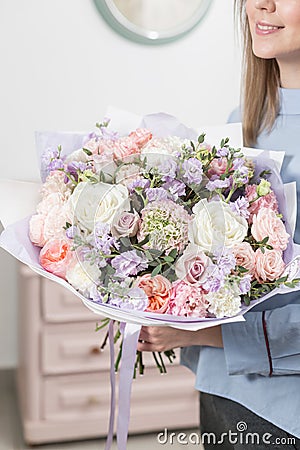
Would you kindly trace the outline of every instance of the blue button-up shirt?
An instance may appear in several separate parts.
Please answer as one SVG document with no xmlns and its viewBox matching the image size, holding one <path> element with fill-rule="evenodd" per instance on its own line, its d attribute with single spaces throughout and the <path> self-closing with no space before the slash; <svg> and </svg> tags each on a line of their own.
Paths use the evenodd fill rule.
<svg viewBox="0 0 300 450">
<path fill-rule="evenodd" d="M 245 315 L 246 322 L 222 325 L 224 349 L 194 346 L 181 349 L 181 363 L 193 370 L 196 375 L 195 387 L 200 391 L 218 395 L 235 401 L 243 405 L 258 415 L 299 438 L 300 438 L 300 292 L 287 295 L 277 295 L 255 307 Z M 300 243 L 300 89 L 281 89 L 281 108 L 274 127 L 269 135 L 266 131 L 260 135 L 257 144 L 257 148 L 272 150 L 284 150 L 286 155 L 282 170 L 282 177 L 284 182 L 297 181 L 298 213 L 297 225 L 294 240 Z M 229 122 L 240 122 L 240 113 L 237 109 L 230 115 Z M 266 344 L 263 324 L 264 313 L 269 351 Z M 272 377 L 270 375 L 270 361 L 273 369 Z"/>
</svg>

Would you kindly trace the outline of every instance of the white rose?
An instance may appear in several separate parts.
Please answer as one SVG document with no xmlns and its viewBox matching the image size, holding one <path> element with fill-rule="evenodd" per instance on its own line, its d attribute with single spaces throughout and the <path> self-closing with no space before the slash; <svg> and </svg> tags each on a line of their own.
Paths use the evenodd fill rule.
<svg viewBox="0 0 300 450">
<path fill-rule="evenodd" d="M 88 182 L 81 182 L 75 188 L 69 200 L 74 217 L 76 221 L 88 230 L 92 231 L 96 223 L 99 222 L 111 224 L 113 220 L 115 213 L 124 210 L 129 210 L 130 206 L 128 195 L 128 191 L 126 187 L 122 185 L 112 185 L 101 182 L 95 184 Z"/>
<path fill-rule="evenodd" d="M 86 152 L 83 151 L 83 149 L 79 149 L 74 151 L 66 157 L 65 162 L 65 164 L 68 164 L 75 161 L 78 162 L 82 162 L 86 163 L 89 159 L 89 157 Z"/>
<path fill-rule="evenodd" d="M 206 251 L 211 251 L 216 248 L 219 248 L 224 246 L 230 248 L 237 244 L 242 242 L 246 236 L 248 231 L 248 224 L 245 218 L 237 215 L 231 210 L 229 205 L 221 201 L 213 201 L 209 202 L 204 198 L 193 207 L 194 218 L 192 220 L 189 225 L 189 240 L 193 243 L 199 246 Z"/>
<path fill-rule="evenodd" d="M 92 266 L 89 262 L 83 261 L 85 262 L 78 261 L 75 263 L 71 264 L 68 268 L 66 272 L 66 280 L 77 290 L 84 295 L 89 293 L 90 289 L 98 282 L 101 272 L 98 267 L 94 263 Z"/>
<path fill-rule="evenodd" d="M 241 308 L 241 298 L 237 286 L 227 286 L 225 285 L 217 292 L 208 293 L 205 297 L 209 304 L 208 311 L 216 316 L 216 318 L 231 317 L 239 313 Z"/>
</svg>

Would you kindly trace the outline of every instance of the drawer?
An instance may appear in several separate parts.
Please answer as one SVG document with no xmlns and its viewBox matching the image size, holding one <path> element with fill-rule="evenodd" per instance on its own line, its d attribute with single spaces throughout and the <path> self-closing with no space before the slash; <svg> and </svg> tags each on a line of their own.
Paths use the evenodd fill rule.
<svg viewBox="0 0 300 450">
<path fill-rule="evenodd" d="M 149 369 L 146 375 L 133 380 L 132 388 L 130 430 L 146 431 L 155 430 L 161 430 L 165 427 L 192 427 L 198 425 L 198 392 L 193 389 L 194 377 L 185 367 L 178 366 L 172 368 L 167 375 L 160 375 L 156 368 Z M 50 377 L 44 381 L 44 392 L 43 419 L 50 420 L 70 421 L 84 417 L 84 421 L 95 419 L 108 424 L 110 404 L 109 372 L 104 372 L 100 374 L 91 374 Z"/>
<path fill-rule="evenodd" d="M 43 374 L 57 374 L 87 372 L 97 370 L 108 369 L 110 365 L 108 344 L 103 352 L 100 349 L 108 328 L 95 332 L 95 324 L 83 322 L 70 324 L 48 325 L 44 327 L 41 338 L 41 361 Z"/>
<path fill-rule="evenodd" d="M 81 301 L 78 297 L 65 288 L 50 280 L 42 278 L 41 283 L 42 314 L 45 321 L 55 323 L 64 322 L 85 321 L 89 321 L 91 320 L 100 322 L 101 316 L 97 315 L 89 310 Z"/>
</svg>

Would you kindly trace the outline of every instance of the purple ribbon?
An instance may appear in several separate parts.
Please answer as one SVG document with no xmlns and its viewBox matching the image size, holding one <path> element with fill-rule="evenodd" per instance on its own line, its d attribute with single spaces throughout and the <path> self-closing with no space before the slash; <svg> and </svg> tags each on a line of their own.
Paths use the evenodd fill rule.
<svg viewBox="0 0 300 450">
<path fill-rule="evenodd" d="M 114 322 L 112 319 L 109 323 L 109 331 L 108 329 L 109 336 L 110 358 L 110 375 L 111 393 L 110 410 L 109 429 L 106 443 L 105 450 L 110 450 L 112 444 L 113 438 L 114 427 L 115 405 L 116 394 L 115 383 L 114 359 Z"/>
<path fill-rule="evenodd" d="M 117 442 L 118 450 L 126 450 L 130 415 L 130 403 L 132 383 L 136 356 L 137 345 L 141 327 L 141 324 L 134 324 L 126 323 L 124 328 L 122 350 L 121 364 L 119 376 L 119 391 L 118 408 L 117 437 Z M 110 450 L 112 446 L 114 426 L 115 404 L 115 382 L 114 359 L 114 346 L 113 325 L 113 321 L 111 321 L 109 327 L 110 355 L 110 362 L 111 366 L 110 371 L 111 393 L 111 409 L 110 414 L 109 429 L 106 443 L 105 450 Z"/>
</svg>

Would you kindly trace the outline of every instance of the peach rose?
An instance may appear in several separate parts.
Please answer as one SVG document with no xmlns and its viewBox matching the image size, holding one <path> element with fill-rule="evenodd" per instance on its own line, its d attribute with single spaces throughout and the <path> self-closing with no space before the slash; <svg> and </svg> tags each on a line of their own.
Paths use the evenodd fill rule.
<svg viewBox="0 0 300 450">
<path fill-rule="evenodd" d="M 208 176 L 210 177 L 214 175 L 220 176 L 221 174 L 225 173 L 227 166 L 228 163 L 227 158 L 223 157 L 221 158 L 216 158 L 211 161 L 209 170 L 208 171 Z"/>
<path fill-rule="evenodd" d="M 246 242 L 241 242 L 243 243 L 236 244 L 233 248 L 233 253 L 236 259 L 236 264 L 243 267 L 248 270 L 248 272 L 252 277 L 254 276 L 255 268 L 255 253 L 250 244 Z"/>
<path fill-rule="evenodd" d="M 64 279 L 65 279 L 67 269 L 69 265 L 73 259 L 74 255 L 70 248 L 68 241 L 64 239 L 50 239 L 41 250 L 39 259 L 42 267 L 46 270 Z"/>
<path fill-rule="evenodd" d="M 266 208 L 261 208 L 256 215 L 253 216 L 253 223 L 251 229 L 251 233 L 256 241 L 262 241 L 264 238 L 269 237 L 267 244 L 271 245 L 275 250 L 286 250 L 288 242 L 290 236 L 286 231 L 284 224 L 280 218 L 276 214 L 273 210 Z"/>
<path fill-rule="evenodd" d="M 264 254 L 259 248 L 255 253 L 256 260 L 255 263 L 255 278 L 261 283 L 268 281 L 273 281 L 279 278 L 283 272 L 285 268 L 284 262 L 282 258 L 282 252 L 278 250 L 267 250 L 266 248 Z"/>
<path fill-rule="evenodd" d="M 142 288 L 148 297 L 149 303 L 146 311 L 154 312 L 159 313 L 165 313 L 168 307 L 169 302 L 172 291 L 172 285 L 170 281 L 161 275 L 157 275 L 151 278 L 151 274 L 145 274 L 138 279 L 137 283 L 137 287 Z"/>
</svg>

